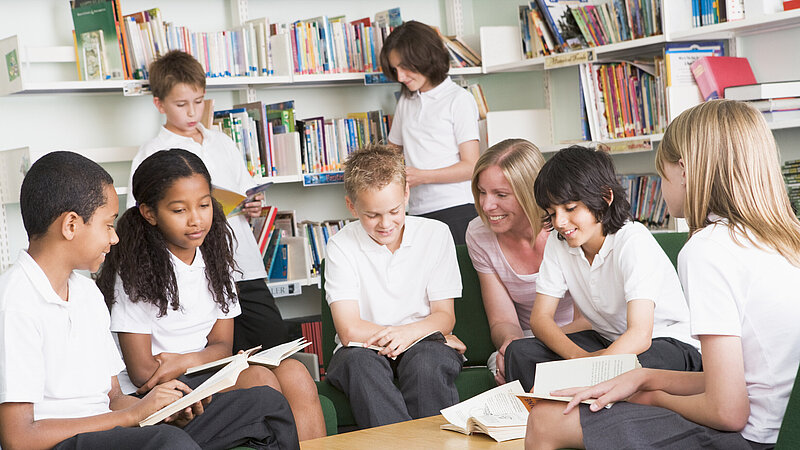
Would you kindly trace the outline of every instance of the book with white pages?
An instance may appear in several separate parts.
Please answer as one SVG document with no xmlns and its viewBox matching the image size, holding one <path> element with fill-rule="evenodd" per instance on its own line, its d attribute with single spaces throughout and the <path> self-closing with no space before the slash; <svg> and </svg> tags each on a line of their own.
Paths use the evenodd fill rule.
<svg viewBox="0 0 800 450">
<path fill-rule="evenodd" d="M 226 365 L 189 393 L 168 405 L 139 422 L 139 426 L 142 427 L 157 424 L 176 413 L 216 393 L 235 385 L 240 373 L 249 366 L 246 353 L 234 355 Z"/>
<path fill-rule="evenodd" d="M 516 439 L 524 438 L 528 416 L 528 409 L 514 395 L 525 393 L 518 379 L 512 382 L 504 384 L 440 411 L 442 415 L 449 423 L 440 425 L 441 429 L 454 431 L 466 434 L 481 433 L 486 434 L 499 442 Z"/>
<path fill-rule="evenodd" d="M 421 337 L 415 341 L 410 344 L 403 352 L 407 351 L 409 349 L 418 343 L 424 340 L 431 340 L 446 343 L 446 339 L 443 334 L 439 330 L 435 330 Z M 384 347 L 375 345 L 370 345 L 368 346 L 364 343 L 354 341 L 350 341 L 347 345 L 347 347 L 357 347 L 366 348 L 377 351 L 380 351 L 384 349 Z M 391 359 L 396 359 L 396 357 L 391 357 Z"/>
<path fill-rule="evenodd" d="M 724 98 L 727 99 L 743 101 L 800 97 L 800 79 L 793 81 L 788 81 L 761 83 L 755 84 L 726 87 L 724 91 Z"/>
<path fill-rule="evenodd" d="M 561 397 L 549 395 L 552 391 L 576 387 L 589 387 L 608 380 L 631 370 L 642 367 L 635 354 L 621 354 L 617 355 L 605 355 L 599 356 L 547 362 L 537 364 L 532 393 L 515 394 L 524 402 L 526 398 L 534 398 L 569 402 L 572 397 Z M 582 402 L 588 404 L 594 403 L 594 398 Z"/>
<path fill-rule="evenodd" d="M 310 345 L 311 341 L 305 341 L 305 338 L 298 338 L 298 339 L 258 352 L 262 348 L 259 346 L 249 349 L 243 352 L 248 363 L 265 366 L 271 368 L 275 368 L 285 359 Z M 190 368 L 184 373 L 187 375 L 216 368 L 225 365 L 239 356 L 238 354 L 228 357 Z"/>
</svg>

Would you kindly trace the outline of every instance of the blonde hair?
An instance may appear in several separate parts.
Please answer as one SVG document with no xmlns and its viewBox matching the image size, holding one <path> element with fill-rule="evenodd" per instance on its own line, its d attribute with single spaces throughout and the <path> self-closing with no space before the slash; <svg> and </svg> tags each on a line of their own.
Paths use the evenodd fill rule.
<svg viewBox="0 0 800 450">
<path fill-rule="evenodd" d="M 405 165 L 402 152 L 387 145 L 367 144 L 367 145 L 351 153 L 344 164 L 344 186 L 347 196 L 355 202 L 358 192 L 380 190 L 392 182 L 398 182 L 404 189 L 406 184 Z"/>
<path fill-rule="evenodd" d="M 780 169 L 780 157 L 774 138 L 761 113 L 744 103 L 728 100 L 714 100 L 697 106 L 680 114 L 668 127 L 656 155 L 656 168 L 663 178 L 665 164 L 683 162 L 686 173 L 686 194 L 684 212 L 692 235 L 709 224 L 708 216 L 712 213 L 728 220 L 732 238 L 740 244 L 740 237 L 761 248 L 765 246 L 780 254 L 795 266 L 800 267 L 800 224 L 791 207 Z"/>
<path fill-rule="evenodd" d="M 527 218 L 533 231 L 532 246 L 542 227 L 543 212 L 536 203 L 534 193 L 534 182 L 545 161 L 539 149 L 532 143 L 524 139 L 507 139 L 494 145 L 485 151 L 478 159 L 473 171 L 471 187 L 477 211 L 483 222 L 488 226 L 488 218 L 480 206 L 480 196 L 478 181 L 480 174 L 489 167 L 496 166 L 500 168 L 509 183 L 516 198 Z"/>
</svg>

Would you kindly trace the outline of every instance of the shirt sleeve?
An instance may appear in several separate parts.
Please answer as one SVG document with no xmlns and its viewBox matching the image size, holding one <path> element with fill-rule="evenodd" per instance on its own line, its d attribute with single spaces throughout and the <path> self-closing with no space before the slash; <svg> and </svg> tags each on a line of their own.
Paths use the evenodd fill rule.
<svg viewBox="0 0 800 450">
<path fill-rule="evenodd" d="M 459 92 L 452 104 L 452 111 L 454 134 L 456 141 L 458 145 L 471 140 L 479 140 L 479 136 L 478 117 L 479 119 L 478 109 L 473 96 L 462 89 L 463 92 Z"/>
<path fill-rule="evenodd" d="M 478 231 L 476 227 L 468 227 L 465 238 L 466 243 L 471 260 L 476 271 L 482 273 L 496 273 L 496 271 L 491 263 L 488 253 L 485 248 L 486 246 L 492 244 L 487 241 L 485 234 Z"/>
<path fill-rule="evenodd" d="M 388 138 L 389 142 L 403 147 L 402 127 L 403 121 L 403 114 L 405 110 L 404 103 L 405 105 L 405 98 L 402 93 L 396 107 L 394 116 L 391 125 Z"/>
<path fill-rule="evenodd" d="M 690 329 L 693 337 L 704 335 L 721 335 L 742 336 L 742 320 L 737 300 L 743 298 L 745 293 L 741 292 L 736 283 L 731 283 L 729 279 L 746 279 L 746 274 L 741 274 L 742 268 L 740 262 L 722 246 L 714 242 L 695 236 L 685 244 L 678 258 L 678 270 L 690 311 Z"/>
<path fill-rule="evenodd" d="M 352 246 L 358 245 L 356 242 L 348 242 L 340 243 L 339 240 L 349 240 L 355 238 L 351 235 L 344 235 L 340 236 L 341 231 L 330 239 L 327 245 L 327 256 L 325 262 L 325 285 L 326 299 L 329 304 L 337 301 L 346 300 L 360 300 L 360 282 L 356 262 L 349 257 L 343 246 L 349 244 Z M 353 226 L 361 226 L 357 224 Z"/>
<path fill-rule="evenodd" d="M 536 292 L 556 298 L 563 298 L 568 288 L 561 264 L 558 257 L 560 252 L 563 252 L 563 243 L 558 240 L 556 231 L 552 231 L 549 236 L 544 249 L 543 258 L 536 283 Z"/>
<path fill-rule="evenodd" d="M 242 314 L 241 306 L 241 302 L 238 298 L 234 301 L 229 298 L 228 301 L 229 307 L 227 313 L 223 312 L 221 308 L 217 308 L 218 312 L 217 319 L 229 319 L 234 318 Z"/>
<path fill-rule="evenodd" d="M 440 242 L 440 247 L 438 251 L 438 257 L 433 267 L 436 269 L 430 272 L 436 275 L 431 277 L 426 289 L 429 301 L 434 301 L 455 298 L 460 298 L 462 293 L 462 287 L 460 274 L 453 237 L 446 225 L 439 227 L 439 223 L 436 223 L 438 232 L 442 236 L 432 242 Z"/>
<path fill-rule="evenodd" d="M 224 152 L 228 153 L 227 159 L 231 165 L 231 169 L 236 175 L 237 188 L 244 194 L 249 189 L 257 185 L 255 181 L 248 171 L 244 160 L 234 142 L 224 133 L 220 132 L 216 132 L 216 138 L 222 147 Z"/>
<path fill-rule="evenodd" d="M 624 294 L 626 302 L 639 299 L 644 299 L 654 301 L 659 298 L 659 294 L 664 288 L 665 281 L 671 277 L 674 281 L 674 269 L 663 250 L 649 231 L 642 226 L 642 230 L 633 234 L 623 242 L 616 241 L 614 252 L 618 252 L 615 257 L 622 277 Z M 672 274 L 665 272 L 673 270 Z"/>
<path fill-rule="evenodd" d="M 11 402 L 36 403 L 42 401 L 44 397 L 45 375 L 45 364 L 43 351 L 43 334 L 35 319 L 23 313 L 14 311 L 0 311 L 0 403 Z"/>
<path fill-rule="evenodd" d="M 121 280 L 117 277 L 114 293 L 114 302 L 111 308 L 111 331 L 116 332 L 123 332 L 145 334 L 152 334 L 152 325 L 157 313 L 155 305 L 141 301 L 134 303 L 124 291 Z"/>
</svg>

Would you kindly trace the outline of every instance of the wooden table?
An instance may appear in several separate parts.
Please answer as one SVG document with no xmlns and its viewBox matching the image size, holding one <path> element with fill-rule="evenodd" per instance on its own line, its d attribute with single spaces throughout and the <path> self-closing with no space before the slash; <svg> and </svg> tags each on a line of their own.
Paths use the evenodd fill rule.
<svg viewBox="0 0 800 450">
<path fill-rule="evenodd" d="M 346 450 L 391 448 L 404 449 L 522 449 L 524 445 L 524 439 L 515 440 L 498 443 L 486 435 L 476 434 L 469 436 L 460 433 L 439 429 L 440 425 L 446 423 L 442 415 L 430 417 L 373 428 L 335 435 L 301 442 L 301 450 L 315 450 L 319 449 Z"/>
</svg>

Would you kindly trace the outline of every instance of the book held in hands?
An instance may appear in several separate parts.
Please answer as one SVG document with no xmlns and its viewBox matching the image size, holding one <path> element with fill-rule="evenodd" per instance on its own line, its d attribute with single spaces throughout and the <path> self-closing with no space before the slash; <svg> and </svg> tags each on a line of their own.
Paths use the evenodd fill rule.
<svg viewBox="0 0 800 450">
<path fill-rule="evenodd" d="M 433 331 L 423 336 L 411 343 L 403 352 L 407 351 L 409 349 L 418 343 L 424 340 L 435 341 L 446 343 L 446 339 L 443 334 L 439 331 Z M 373 350 L 380 351 L 384 349 L 384 347 L 375 345 L 370 345 L 368 346 L 364 343 L 354 341 L 350 341 L 347 345 L 347 347 L 356 347 L 367 348 Z M 396 359 L 396 357 L 391 357 L 391 359 Z"/>
<path fill-rule="evenodd" d="M 608 380 L 641 366 L 636 355 L 632 354 L 621 354 L 619 355 L 607 355 L 541 363 L 537 363 L 533 389 L 532 393 L 524 393 L 516 394 L 519 399 L 527 403 L 527 399 L 531 398 L 563 401 L 568 402 L 572 397 L 559 397 L 550 395 L 552 391 L 576 387 L 589 387 Z M 594 399 L 582 401 L 588 405 L 593 403 Z"/>
<path fill-rule="evenodd" d="M 229 363 L 244 355 L 245 361 L 250 364 L 262 365 L 271 368 L 277 367 L 282 361 L 297 352 L 312 344 L 303 338 L 298 339 L 258 352 L 261 347 L 259 346 L 249 349 L 240 354 L 235 355 L 187 369 L 185 373 L 187 375 L 219 367 Z"/>
<path fill-rule="evenodd" d="M 504 384 L 450 407 L 440 410 L 441 414 L 449 423 L 441 425 L 441 429 L 454 431 L 466 434 L 480 433 L 486 434 L 500 443 L 507 440 L 524 438 L 525 434 L 528 415 L 528 410 L 514 395 L 525 393 L 518 379 L 512 382 Z"/>
</svg>

